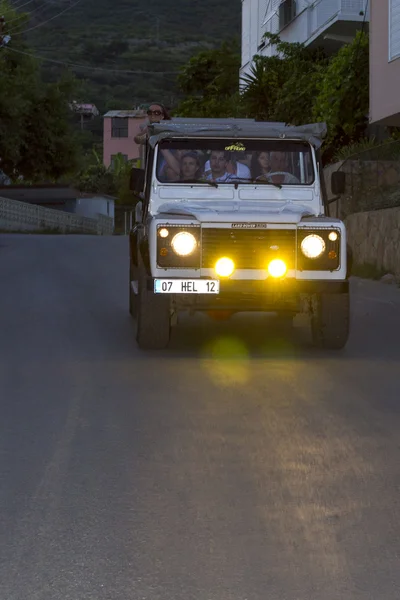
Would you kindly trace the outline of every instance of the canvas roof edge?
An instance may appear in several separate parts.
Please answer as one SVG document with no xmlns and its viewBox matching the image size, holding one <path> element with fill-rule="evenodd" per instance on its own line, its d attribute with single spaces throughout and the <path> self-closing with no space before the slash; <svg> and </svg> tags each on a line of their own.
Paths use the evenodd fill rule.
<svg viewBox="0 0 400 600">
<path fill-rule="evenodd" d="M 226 137 L 238 139 L 294 139 L 307 141 L 317 148 L 321 146 L 327 131 L 326 123 L 314 123 L 295 126 L 279 122 L 256 121 L 251 119 L 189 119 L 179 118 L 150 125 L 150 144 L 154 147 L 159 141 L 176 137 Z"/>
<path fill-rule="evenodd" d="M 111 110 L 104 114 L 102 118 L 141 118 L 146 116 L 146 112 L 144 110 L 138 109 L 132 110 L 126 109 L 128 110 Z"/>
</svg>

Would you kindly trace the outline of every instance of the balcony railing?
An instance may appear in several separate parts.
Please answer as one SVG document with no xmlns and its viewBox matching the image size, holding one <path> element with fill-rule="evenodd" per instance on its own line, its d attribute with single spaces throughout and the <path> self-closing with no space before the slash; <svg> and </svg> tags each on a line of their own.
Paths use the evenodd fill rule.
<svg viewBox="0 0 400 600">
<path fill-rule="evenodd" d="M 362 18 L 365 10 L 369 4 L 366 0 L 318 0 L 309 8 L 310 26 L 310 38 L 321 29 L 325 28 L 329 22 L 337 16 L 342 15 L 347 20 L 353 16 L 355 21 Z"/>
<path fill-rule="evenodd" d="M 357 21 L 362 19 L 364 11 L 369 4 L 366 0 L 318 0 L 300 12 L 298 12 L 291 23 L 287 23 L 288 27 L 288 33 L 298 20 L 303 19 L 307 19 L 308 25 L 308 39 L 314 36 L 320 30 L 326 28 L 330 21 L 336 17 L 341 15 L 347 20 L 351 20 L 352 16 Z M 282 30 L 282 19 L 279 18 L 279 5 L 273 10 L 271 10 L 260 24 L 260 41 L 265 32 L 278 33 Z M 293 39 L 293 41 L 298 41 L 305 42 L 306 40 Z M 368 9 L 367 20 L 369 16 L 369 11 Z"/>
</svg>

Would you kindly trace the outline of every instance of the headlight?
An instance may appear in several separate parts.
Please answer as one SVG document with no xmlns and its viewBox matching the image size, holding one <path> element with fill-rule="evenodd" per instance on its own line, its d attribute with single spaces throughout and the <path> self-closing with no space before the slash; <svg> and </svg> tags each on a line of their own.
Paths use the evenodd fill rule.
<svg viewBox="0 0 400 600">
<path fill-rule="evenodd" d="M 311 234 L 304 238 L 301 244 L 301 249 L 303 253 L 306 257 L 311 259 L 318 258 L 325 250 L 326 246 L 325 242 L 321 236 L 315 234 Z"/>
<path fill-rule="evenodd" d="M 180 232 L 174 236 L 171 242 L 171 246 L 175 253 L 180 256 L 187 256 L 191 254 L 195 251 L 197 244 L 196 238 L 192 234 L 188 232 Z"/>
</svg>

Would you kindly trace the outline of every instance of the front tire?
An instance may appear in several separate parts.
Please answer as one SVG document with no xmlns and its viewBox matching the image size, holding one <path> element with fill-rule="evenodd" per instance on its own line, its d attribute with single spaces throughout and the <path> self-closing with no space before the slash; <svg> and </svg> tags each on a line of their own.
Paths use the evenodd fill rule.
<svg viewBox="0 0 400 600">
<path fill-rule="evenodd" d="M 137 297 L 137 312 L 136 319 L 137 323 L 136 340 L 140 349 L 147 350 L 165 349 L 169 344 L 171 332 L 171 324 L 170 301 L 169 296 L 158 295 L 147 289 L 145 276 L 143 276 L 139 278 L 139 293 Z"/>
<path fill-rule="evenodd" d="M 319 294 L 314 297 L 312 304 L 311 331 L 313 344 L 318 348 L 339 350 L 344 348 L 348 340 L 350 328 L 350 297 L 347 292 L 342 294 Z"/>
</svg>

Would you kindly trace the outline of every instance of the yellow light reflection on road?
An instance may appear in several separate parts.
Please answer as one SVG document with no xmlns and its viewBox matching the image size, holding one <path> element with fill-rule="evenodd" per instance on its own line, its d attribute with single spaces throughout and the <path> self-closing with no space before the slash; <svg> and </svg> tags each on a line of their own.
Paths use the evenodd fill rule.
<svg viewBox="0 0 400 600">
<path fill-rule="evenodd" d="M 204 349 L 203 368 L 213 383 L 219 387 L 231 387 L 245 385 L 249 380 L 250 373 L 249 368 L 249 354 L 245 344 L 236 338 L 225 336 L 212 340 Z"/>
</svg>

